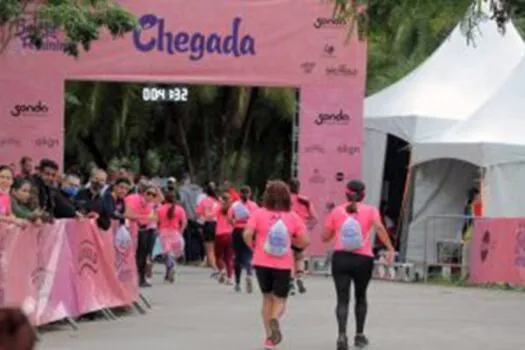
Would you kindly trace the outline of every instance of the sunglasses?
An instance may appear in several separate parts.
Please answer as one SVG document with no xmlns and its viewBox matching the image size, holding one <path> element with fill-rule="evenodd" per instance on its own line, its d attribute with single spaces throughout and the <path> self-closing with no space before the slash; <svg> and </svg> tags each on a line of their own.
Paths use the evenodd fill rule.
<svg viewBox="0 0 525 350">
<path fill-rule="evenodd" d="M 148 192 L 147 191 L 146 196 L 156 197 L 158 195 L 156 193 L 152 192 Z"/>
</svg>

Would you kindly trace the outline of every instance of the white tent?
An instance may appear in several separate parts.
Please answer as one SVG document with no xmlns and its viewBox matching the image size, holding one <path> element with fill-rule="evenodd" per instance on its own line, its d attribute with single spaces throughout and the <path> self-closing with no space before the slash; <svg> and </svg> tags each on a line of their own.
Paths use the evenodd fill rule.
<svg viewBox="0 0 525 350">
<path fill-rule="evenodd" d="M 375 204 L 379 203 L 386 148 L 387 135 L 391 134 L 413 144 L 439 135 L 456 123 L 468 117 L 478 108 L 499 88 L 519 62 L 525 51 L 525 46 L 522 39 L 513 25 L 509 22 L 505 36 L 498 33 L 495 21 L 487 20 L 481 23 L 475 31 L 475 41 L 469 44 L 459 25 L 453 31 L 445 42 L 420 66 L 400 81 L 365 99 L 365 133 L 363 149 L 363 177 L 368 185 L 367 202 Z"/>
<path fill-rule="evenodd" d="M 483 185 L 484 217 L 523 217 L 525 213 L 525 197 L 521 196 L 525 189 L 525 139 L 524 135 L 525 125 L 525 57 L 500 89 L 482 106 L 467 119 L 455 125 L 441 136 L 415 144 L 413 148 L 413 165 L 421 177 L 416 189 L 421 188 L 419 201 L 425 202 L 424 208 L 415 216 L 409 230 L 407 246 L 407 257 L 414 259 L 418 258 L 421 247 L 425 247 L 423 234 L 425 230 L 424 217 L 440 214 L 460 214 L 466 198 L 465 192 L 468 186 L 472 185 L 473 173 L 480 169 L 484 176 Z M 462 220 L 456 220 L 454 227 L 448 230 L 443 228 L 443 223 L 437 223 L 433 234 L 438 236 L 427 241 L 426 248 L 430 253 L 434 250 L 432 246 L 438 238 L 442 239 L 458 230 Z"/>
</svg>

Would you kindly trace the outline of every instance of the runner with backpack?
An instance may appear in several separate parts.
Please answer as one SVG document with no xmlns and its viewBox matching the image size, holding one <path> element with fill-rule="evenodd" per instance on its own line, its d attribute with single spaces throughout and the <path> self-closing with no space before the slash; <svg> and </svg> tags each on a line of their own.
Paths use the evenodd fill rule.
<svg viewBox="0 0 525 350">
<path fill-rule="evenodd" d="M 326 220 L 324 233 L 322 238 L 324 242 L 333 241 L 332 276 L 335 286 L 337 298 L 336 315 L 338 326 L 337 350 L 348 350 L 347 325 L 351 283 L 354 283 L 356 329 L 354 340 L 355 348 L 365 348 L 369 342 L 364 333 L 364 329 L 367 312 L 367 289 L 372 276 L 374 265 L 372 246 L 373 229 L 376 230 L 380 239 L 388 249 L 387 258 L 388 263 L 392 263 L 395 252 L 386 229 L 382 223 L 379 211 L 376 207 L 361 203 L 365 196 L 365 184 L 358 180 L 351 180 L 346 187 L 347 202 L 333 209 Z"/>
<path fill-rule="evenodd" d="M 241 289 L 240 283 L 243 268 L 246 271 L 246 282 L 245 287 L 247 293 L 252 293 L 253 288 L 252 279 L 252 252 L 250 247 L 244 242 L 243 235 L 244 229 L 251 214 L 258 209 L 257 204 L 251 200 L 251 189 L 247 186 L 243 186 L 240 190 L 240 199 L 233 203 L 229 211 L 228 215 L 234 226 L 232 237 L 234 254 L 235 255 L 234 264 L 235 286 L 235 291 L 240 293 Z"/>
<path fill-rule="evenodd" d="M 250 216 L 244 232 L 245 243 L 250 247 L 254 247 L 253 263 L 260 289 L 263 295 L 262 315 L 266 334 L 265 349 L 272 349 L 282 341 L 283 337 L 280 327 L 279 320 L 284 313 L 290 286 L 289 282 L 294 264 L 292 245 L 304 249 L 310 242 L 304 222 L 296 213 L 291 210 L 291 198 L 289 188 L 283 181 L 271 181 L 267 186 L 263 198 L 263 208 L 256 211 Z"/>
</svg>

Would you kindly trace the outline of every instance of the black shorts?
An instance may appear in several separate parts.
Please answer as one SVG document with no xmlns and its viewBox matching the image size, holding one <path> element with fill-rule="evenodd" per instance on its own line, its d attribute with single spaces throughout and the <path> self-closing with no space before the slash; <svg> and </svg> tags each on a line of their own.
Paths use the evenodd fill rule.
<svg viewBox="0 0 525 350">
<path fill-rule="evenodd" d="M 293 247 L 291 247 L 294 252 L 297 253 L 302 253 L 304 250 L 304 248 L 299 248 L 293 245 L 291 246 Z"/>
<path fill-rule="evenodd" d="M 215 240 L 216 222 L 208 221 L 203 224 L 202 230 L 203 234 L 203 239 L 204 243 L 208 243 L 216 241 Z"/>
<path fill-rule="evenodd" d="M 289 293 L 290 288 L 291 270 L 286 270 L 263 267 L 254 266 L 256 274 L 260 289 L 263 294 L 273 294 L 280 298 L 287 298 Z"/>
</svg>

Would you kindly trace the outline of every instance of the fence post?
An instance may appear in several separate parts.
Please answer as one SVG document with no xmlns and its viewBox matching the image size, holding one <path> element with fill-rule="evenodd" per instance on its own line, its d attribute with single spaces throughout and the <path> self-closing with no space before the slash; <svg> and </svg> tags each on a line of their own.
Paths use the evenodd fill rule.
<svg viewBox="0 0 525 350">
<path fill-rule="evenodd" d="M 427 245 L 428 245 L 429 224 L 429 217 L 425 217 L 423 222 L 424 226 L 424 247 L 423 268 L 423 277 L 425 284 L 428 280 L 428 255 L 427 251 L 428 249 Z"/>
</svg>

